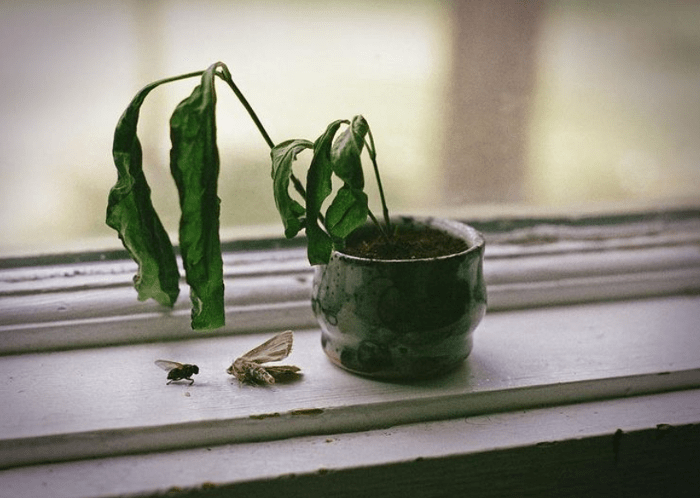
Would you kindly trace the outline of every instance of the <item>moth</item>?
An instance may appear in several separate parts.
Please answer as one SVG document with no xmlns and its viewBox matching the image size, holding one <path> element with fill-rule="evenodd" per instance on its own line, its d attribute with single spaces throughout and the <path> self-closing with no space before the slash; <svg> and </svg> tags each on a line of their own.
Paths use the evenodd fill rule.
<svg viewBox="0 0 700 498">
<path fill-rule="evenodd" d="M 273 337 L 235 360 L 226 371 L 242 383 L 259 384 L 273 384 L 278 380 L 293 378 L 299 375 L 300 368 L 292 365 L 268 366 L 263 364 L 282 360 L 290 354 L 293 342 L 293 331 L 288 330 Z"/>
<path fill-rule="evenodd" d="M 169 379 L 166 385 L 174 381 L 183 380 L 189 380 L 191 386 L 194 382 L 191 376 L 199 373 L 199 369 L 197 365 L 189 364 L 183 364 L 178 362 L 167 360 L 156 360 L 155 364 L 164 370 L 168 371 L 167 379 Z"/>
</svg>

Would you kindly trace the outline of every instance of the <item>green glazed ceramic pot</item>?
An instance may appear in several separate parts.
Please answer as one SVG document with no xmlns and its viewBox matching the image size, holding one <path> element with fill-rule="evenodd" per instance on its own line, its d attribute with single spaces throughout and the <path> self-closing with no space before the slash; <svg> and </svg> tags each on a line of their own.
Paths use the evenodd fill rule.
<svg viewBox="0 0 700 498">
<path fill-rule="evenodd" d="M 328 264 L 317 267 L 314 278 L 312 296 L 313 309 L 322 331 L 322 347 L 327 356 L 337 365 L 356 374 L 388 379 L 411 379 L 432 377 L 448 373 L 463 362 L 472 349 L 472 333 L 484 316 L 487 298 L 483 272 L 484 238 L 477 230 L 462 223 L 441 219 L 402 217 L 395 222 L 413 228 L 425 226 L 439 229 L 465 241 L 468 248 L 458 253 L 427 259 L 377 260 L 353 256 L 334 251 Z"/>
</svg>

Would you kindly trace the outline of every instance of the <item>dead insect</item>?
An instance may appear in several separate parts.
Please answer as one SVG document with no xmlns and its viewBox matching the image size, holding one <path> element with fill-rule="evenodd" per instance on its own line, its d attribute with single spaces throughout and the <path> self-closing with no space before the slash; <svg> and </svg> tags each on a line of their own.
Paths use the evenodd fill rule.
<svg viewBox="0 0 700 498">
<path fill-rule="evenodd" d="M 301 368 L 292 365 L 270 366 L 263 366 L 264 363 L 282 360 L 290 354 L 293 342 L 293 334 L 290 329 L 277 335 L 238 358 L 232 364 L 226 371 L 237 378 L 241 383 L 245 382 L 253 384 L 273 384 L 278 380 L 296 377 Z"/>
<path fill-rule="evenodd" d="M 174 381 L 185 380 L 189 380 L 191 386 L 194 382 L 191 376 L 199 373 L 199 369 L 197 365 L 189 364 L 183 364 L 178 362 L 166 360 L 156 360 L 155 364 L 164 370 L 168 371 L 167 379 L 169 380 L 166 385 Z"/>
</svg>

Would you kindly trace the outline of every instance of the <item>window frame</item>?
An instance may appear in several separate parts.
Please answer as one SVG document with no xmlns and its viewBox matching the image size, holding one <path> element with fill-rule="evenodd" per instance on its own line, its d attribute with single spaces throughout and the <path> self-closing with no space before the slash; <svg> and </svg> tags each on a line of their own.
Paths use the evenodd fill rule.
<svg viewBox="0 0 700 498">
<path fill-rule="evenodd" d="M 381 427 L 398 427 L 401 434 L 441 427 L 446 435 L 454 424 L 479 423 L 501 414 L 517 427 L 518 414 L 540 410 L 545 419 L 598 406 L 622 420 L 628 405 L 656 396 L 678 396 L 691 406 L 700 391 L 700 357 L 695 366 L 638 368 L 633 360 L 626 376 L 625 367 L 592 379 L 553 378 L 481 392 L 450 384 L 429 386 L 435 392 L 416 389 L 357 380 L 357 397 L 376 392 L 355 409 L 350 401 L 344 406 L 296 405 L 288 400 L 250 406 L 248 415 L 200 421 L 193 412 L 191 422 L 167 423 L 75 433 L 69 432 L 0 440 L 5 470 L 0 470 L 0 481 L 19 482 L 34 469 L 59 468 L 70 475 L 71 470 L 116 462 L 142 462 L 155 457 L 178 462 L 184 452 L 216 446 L 237 453 L 245 447 L 265 452 L 287 440 L 334 440 L 352 433 L 364 434 L 369 444 L 381 444 Z M 225 341 L 229 345 L 250 344 L 256 337 L 291 327 L 305 338 L 301 350 L 316 358 L 323 356 L 308 341 L 316 327 L 308 302 L 313 271 L 306 262 L 302 240 L 235 240 L 224 245 L 228 325 L 223 329 L 194 339 L 188 323 L 189 303 L 182 297 L 173 311 L 164 311 L 153 304 L 137 302 L 130 282 L 136 265 L 124 260 L 122 251 L 8 259 L 0 261 L 0 332 L 3 338 L 0 362 L 21 371 L 20 365 L 51 365 L 72 358 L 115 354 L 121 358 L 146 357 L 161 346 L 172 351 L 186 351 L 204 342 Z M 589 303 L 640 310 L 666 299 L 692 300 L 691 311 L 700 290 L 700 210 L 682 210 L 573 218 L 514 218 L 470 221 L 486 234 L 487 248 L 485 264 L 490 314 L 501 318 L 512 312 L 535 313 L 535 320 L 566 310 L 575 310 Z M 680 423 L 689 426 L 691 438 L 699 437 L 700 413 L 689 408 Z M 116 378 L 105 387 L 105 396 L 123 389 Z M 661 407 L 646 420 L 670 420 Z M 325 374 L 336 368 L 315 359 Z M 132 383 L 126 392 L 144 394 Z M 451 460 L 449 455 L 433 454 L 432 458 Z M 317 405 L 324 399 L 324 392 L 316 392 Z M 67 378 L 75 380 L 84 374 L 67 373 Z M 375 470 L 390 461 L 366 466 Z M 10 384 L 6 396 L 17 397 Z M 137 455 L 145 451 L 155 452 L 151 456 Z M 559 351 L 577 347 L 574 342 Z M 640 358 L 653 353 L 636 352 Z M 282 387 L 275 396 L 284 398 Z M 47 463 L 52 458 L 66 463 Z"/>
<path fill-rule="evenodd" d="M 700 259 L 696 248 L 700 238 L 700 209 L 687 209 L 570 217 L 512 217 L 465 221 L 486 235 L 485 276 L 488 288 L 488 309 L 492 311 L 617 299 L 638 298 L 699 291 Z M 0 354 L 8 354 L 164 340 L 181 339 L 190 327 L 183 316 L 189 314 L 188 287 L 182 278 L 180 298 L 172 310 L 163 308 L 152 302 L 137 302 L 131 282 L 137 266 L 122 250 L 0 259 Z M 288 328 L 314 327 L 316 323 L 309 306 L 310 284 L 314 271 L 306 259 L 303 238 L 292 239 L 267 238 L 229 241 L 223 244 L 226 313 L 229 318 L 225 327 L 209 334 L 214 336 Z M 137 322 L 157 319 L 147 331 L 128 329 L 114 330 L 114 321 Z"/>
</svg>

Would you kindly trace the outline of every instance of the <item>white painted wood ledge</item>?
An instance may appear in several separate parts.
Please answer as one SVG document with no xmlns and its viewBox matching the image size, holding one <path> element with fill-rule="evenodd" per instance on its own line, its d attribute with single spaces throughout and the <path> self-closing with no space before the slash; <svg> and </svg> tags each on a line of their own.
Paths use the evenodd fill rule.
<svg viewBox="0 0 700 498">
<path fill-rule="evenodd" d="M 261 443 L 243 443 L 201 447 L 193 449 L 23 467 L 0 471 L 0 496 L 16 498 L 83 498 L 125 496 L 183 496 L 326 497 L 384 496 L 389 497 L 488 496 L 605 496 L 694 496 L 700 484 L 697 471 L 699 444 L 697 429 L 700 389 L 587 403 L 481 415 L 434 422 L 403 425 L 372 431 L 282 439 Z M 674 470 L 665 480 L 653 472 L 639 476 L 640 452 Z"/>
<path fill-rule="evenodd" d="M 182 298 L 175 310 L 166 312 L 151 303 L 138 303 L 129 283 L 135 267 L 127 261 L 102 261 L 21 267 L 13 264 L 0 269 L 0 400 L 0 496 L 108 496 L 126 493 L 160 493 L 175 485 L 209 493 L 200 484 L 210 481 L 223 485 L 262 482 L 288 473 L 323 475 L 322 469 L 364 469 L 427 458 L 445 458 L 613 434 L 617 429 L 643 431 L 665 425 L 700 428 L 700 232 L 696 218 L 676 223 L 623 225 L 601 229 L 542 226 L 497 235 L 487 250 L 486 272 L 491 309 L 475 333 L 474 351 L 461 369 L 442 379 L 412 383 L 386 383 L 354 376 L 335 367 L 324 358 L 307 300 L 311 275 L 300 249 L 234 252 L 226 256 L 228 326 L 219 333 L 192 333 L 188 327 L 188 303 Z M 301 367 L 305 376 L 298 382 L 266 388 L 242 386 L 224 372 L 233 359 L 277 331 L 295 328 L 295 347 L 288 361 Z M 165 374 L 152 363 L 161 357 L 200 365 L 194 384 L 165 385 Z M 95 478 L 113 471 L 115 478 Z M 78 484 L 77 476 L 93 476 Z M 388 434 L 390 450 L 382 449 Z M 291 458 L 290 445 L 300 450 Z M 36 486 L 37 478 L 49 487 Z"/>
</svg>

